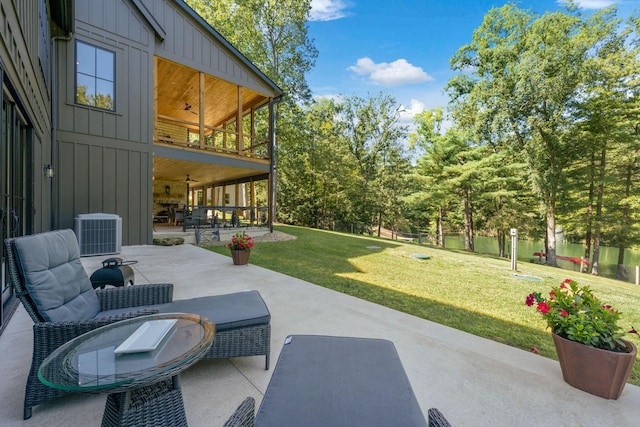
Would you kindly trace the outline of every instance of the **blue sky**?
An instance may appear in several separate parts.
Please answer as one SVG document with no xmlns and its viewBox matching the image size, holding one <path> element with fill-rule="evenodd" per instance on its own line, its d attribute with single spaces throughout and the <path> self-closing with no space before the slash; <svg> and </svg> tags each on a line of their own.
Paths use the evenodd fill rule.
<svg viewBox="0 0 640 427">
<path fill-rule="evenodd" d="M 499 0 L 312 0 L 311 21 L 309 25 L 309 34 L 319 52 L 315 67 L 306 78 L 314 96 L 366 96 L 383 92 L 392 94 L 405 110 L 403 121 L 410 122 L 413 115 L 423 110 L 446 105 L 447 99 L 443 92 L 444 87 L 453 74 L 449 66 L 449 60 L 459 48 L 471 41 L 473 32 L 482 23 L 484 15 L 493 7 L 499 7 L 510 1 Z M 580 0 L 579 3 L 585 13 L 616 4 L 620 18 L 629 16 L 634 9 L 640 8 L 640 0 Z M 555 0 L 523 0 L 514 2 L 520 7 L 540 14 L 564 8 Z"/>
</svg>

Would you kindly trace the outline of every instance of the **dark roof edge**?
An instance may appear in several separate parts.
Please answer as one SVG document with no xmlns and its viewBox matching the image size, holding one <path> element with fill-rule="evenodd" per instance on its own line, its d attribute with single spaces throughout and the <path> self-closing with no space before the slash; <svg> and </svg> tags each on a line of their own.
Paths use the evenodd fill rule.
<svg viewBox="0 0 640 427">
<path fill-rule="evenodd" d="M 163 42 L 166 37 L 166 32 L 160 25 L 152 14 L 140 0 L 130 0 L 135 5 L 138 10 L 153 29 L 157 38 Z"/>
<path fill-rule="evenodd" d="M 194 19 L 215 38 L 227 48 L 243 62 L 248 67 L 257 74 L 280 95 L 276 98 L 280 98 L 284 93 L 282 89 L 277 85 L 257 67 L 250 61 L 236 48 L 219 33 L 205 20 L 187 4 L 182 0 L 173 0 L 179 6 Z"/>
</svg>

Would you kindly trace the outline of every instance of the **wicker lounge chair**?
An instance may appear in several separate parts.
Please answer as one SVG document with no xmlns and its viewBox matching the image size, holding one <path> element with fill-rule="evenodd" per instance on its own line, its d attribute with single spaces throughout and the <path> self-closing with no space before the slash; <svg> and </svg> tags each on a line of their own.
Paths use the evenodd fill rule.
<svg viewBox="0 0 640 427">
<path fill-rule="evenodd" d="M 255 401 L 253 397 L 247 397 L 240 405 L 226 422 L 225 421 L 224 427 L 254 427 L 255 423 Z M 436 408 L 430 408 L 428 411 L 428 427 L 451 427 L 451 425 L 441 412 Z"/>
<path fill-rule="evenodd" d="M 281 353 L 259 409 L 255 415 L 255 400 L 251 397 L 246 398 L 223 426 L 228 427 L 239 427 L 297 425 L 313 426 L 336 425 L 367 426 L 386 425 L 420 427 L 449 427 L 449 423 L 436 408 L 429 409 L 427 423 L 414 394 L 394 345 L 390 341 L 363 338 L 293 335 L 286 339 Z"/>
<path fill-rule="evenodd" d="M 257 290 L 224 295 L 173 301 L 173 284 L 140 285 L 94 290 L 80 260 L 78 244 L 74 232 L 68 229 L 5 240 L 7 264 L 11 283 L 15 293 L 34 322 L 33 328 L 34 340 L 31 368 L 27 380 L 24 405 L 24 419 L 30 418 L 34 406 L 65 395 L 66 392 L 47 387 L 38 380 L 37 371 L 43 360 L 60 345 L 84 333 L 113 322 L 142 315 L 160 312 L 188 312 L 198 314 L 214 321 L 218 331 L 212 345 L 204 358 L 222 358 L 265 355 L 265 369 L 269 368 L 270 336 L 270 314 Z"/>
</svg>

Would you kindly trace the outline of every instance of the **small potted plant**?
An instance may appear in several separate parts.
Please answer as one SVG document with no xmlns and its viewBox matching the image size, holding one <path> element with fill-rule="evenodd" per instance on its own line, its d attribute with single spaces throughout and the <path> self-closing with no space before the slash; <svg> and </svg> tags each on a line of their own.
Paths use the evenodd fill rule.
<svg viewBox="0 0 640 427">
<path fill-rule="evenodd" d="M 243 232 L 241 233 L 235 233 L 230 242 L 226 246 L 230 248 L 233 261 L 234 265 L 247 265 L 251 249 L 254 245 L 252 237 L 245 233 L 247 232 Z"/>
<path fill-rule="evenodd" d="M 567 278 L 560 286 L 552 287 L 548 297 L 543 297 L 539 291 L 528 295 L 525 302 L 529 306 L 534 306 L 543 317 L 551 331 L 564 379 L 570 385 L 593 394 L 610 399 L 618 399 L 631 373 L 638 349 L 634 344 L 621 338 L 624 334 L 618 324 L 620 313 L 609 305 L 604 304 L 596 297 L 588 286 L 580 287 L 577 282 Z M 631 333 L 638 333 L 632 328 Z"/>
</svg>

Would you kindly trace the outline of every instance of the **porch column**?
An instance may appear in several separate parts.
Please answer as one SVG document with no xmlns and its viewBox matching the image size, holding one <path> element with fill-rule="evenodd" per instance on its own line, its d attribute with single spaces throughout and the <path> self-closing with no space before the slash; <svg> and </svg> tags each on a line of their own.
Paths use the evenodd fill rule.
<svg viewBox="0 0 640 427">
<path fill-rule="evenodd" d="M 199 146 L 201 150 L 205 148 L 205 108 L 204 104 L 205 102 L 205 75 L 202 71 L 199 74 Z"/>
<path fill-rule="evenodd" d="M 242 87 L 237 85 L 237 102 L 238 100 L 236 119 L 237 143 L 238 154 L 241 155 L 243 154 L 244 146 L 243 135 L 242 116 L 243 110 Z"/>
<path fill-rule="evenodd" d="M 254 226 L 254 222 L 256 222 L 257 224 L 258 212 L 256 206 L 256 193 L 254 180 L 252 177 L 250 180 L 250 204 L 249 202 L 250 208 L 250 225 Z"/>
<path fill-rule="evenodd" d="M 226 182 L 222 187 L 222 201 L 221 205 L 224 207 L 226 207 Z M 226 209 L 223 209 L 223 215 L 222 219 L 226 222 Z"/>
<path fill-rule="evenodd" d="M 234 185 L 235 196 L 234 194 L 235 201 L 234 205 L 235 207 L 234 212 L 238 213 L 237 212 L 238 208 L 240 205 L 240 199 L 239 195 L 240 195 L 239 189 L 239 185 L 237 181 L 236 181 Z"/>
<path fill-rule="evenodd" d="M 273 225 L 276 209 L 276 187 L 277 173 L 275 149 L 275 144 L 276 144 L 274 131 L 275 127 L 274 104 L 274 98 L 269 98 L 269 125 L 268 134 L 270 145 L 269 153 L 270 169 L 268 184 L 268 195 L 267 200 L 268 208 L 268 221 L 270 232 L 273 232 Z"/>
<path fill-rule="evenodd" d="M 255 150 L 254 146 L 256 142 L 255 127 L 255 110 L 252 106 L 250 113 L 250 140 L 249 147 L 251 147 L 251 150 L 249 154 L 253 157 L 255 154 Z"/>
</svg>

